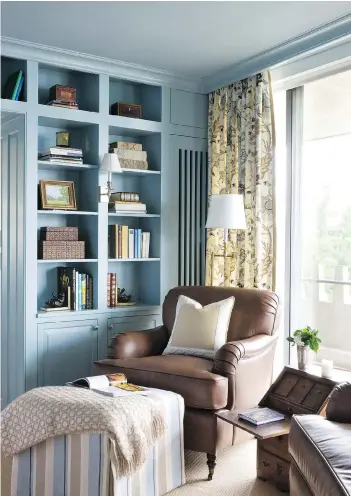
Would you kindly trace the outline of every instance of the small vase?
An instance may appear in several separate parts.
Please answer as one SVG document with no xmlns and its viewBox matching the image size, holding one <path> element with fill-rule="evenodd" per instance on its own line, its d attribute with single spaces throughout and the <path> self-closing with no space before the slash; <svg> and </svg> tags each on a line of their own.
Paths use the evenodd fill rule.
<svg viewBox="0 0 351 496">
<path fill-rule="evenodd" d="M 309 363 L 309 348 L 306 346 L 301 345 L 297 345 L 298 364 L 298 368 L 299 370 L 306 371 L 308 367 Z"/>
</svg>

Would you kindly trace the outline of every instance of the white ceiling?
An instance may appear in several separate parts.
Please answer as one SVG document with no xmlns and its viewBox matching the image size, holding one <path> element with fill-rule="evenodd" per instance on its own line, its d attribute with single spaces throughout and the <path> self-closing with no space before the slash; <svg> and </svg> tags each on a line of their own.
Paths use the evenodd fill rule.
<svg viewBox="0 0 351 496">
<path fill-rule="evenodd" d="M 1 35 L 41 44 L 164 70 L 182 76 L 198 78 L 208 76 L 233 65 L 346 14 L 351 13 L 351 2 L 331 1 L 290 1 L 196 2 L 152 2 L 146 1 L 112 2 L 95 1 L 67 2 L 1 1 Z"/>
</svg>

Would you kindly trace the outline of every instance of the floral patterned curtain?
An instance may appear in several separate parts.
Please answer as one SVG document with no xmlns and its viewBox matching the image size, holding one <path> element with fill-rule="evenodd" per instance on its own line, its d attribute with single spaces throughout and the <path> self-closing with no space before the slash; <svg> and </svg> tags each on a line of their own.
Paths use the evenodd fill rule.
<svg viewBox="0 0 351 496">
<path fill-rule="evenodd" d="M 273 161 L 274 125 L 272 97 L 269 73 L 264 72 L 213 92 L 209 95 L 209 120 L 208 127 L 210 194 L 235 193 L 243 194 L 247 229 L 240 231 L 230 230 L 227 248 L 227 257 L 219 256 L 224 254 L 223 229 L 207 229 L 206 269 L 206 285 L 248 287 L 274 290 L 275 282 L 275 256 Z"/>
</svg>

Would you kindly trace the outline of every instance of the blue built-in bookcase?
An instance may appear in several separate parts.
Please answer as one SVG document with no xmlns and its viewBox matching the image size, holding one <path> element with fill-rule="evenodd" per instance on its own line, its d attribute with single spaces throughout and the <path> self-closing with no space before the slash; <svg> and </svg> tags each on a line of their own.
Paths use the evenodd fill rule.
<svg viewBox="0 0 351 496">
<path fill-rule="evenodd" d="M 24 329 L 16 329 L 20 352 L 10 344 L 6 345 L 8 372 L 14 367 L 23 377 L 13 386 L 5 388 L 5 404 L 23 391 L 39 385 L 60 384 L 90 373 L 93 360 L 106 357 L 109 340 L 117 332 L 150 329 L 162 323 L 161 307 L 167 290 L 179 283 L 179 247 L 180 211 L 179 174 L 181 157 L 194 155 L 199 165 L 207 151 L 207 96 L 191 82 L 165 74 L 77 55 L 8 43 L 3 43 L 1 60 L 2 88 L 11 72 L 23 69 L 25 80 L 22 101 L 1 100 L 2 112 L 25 115 L 24 198 L 17 198 L 24 206 L 24 222 L 25 226 L 23 280 L 25 297 L 22 306 L 18 303 L 17 311 L 23 313 Z M 99 172 L 99 165 L 111 142 L 124 141 L 141 143 L 148 156 L 149 170 L 126 170 L 113 176 L 114 191 L 136 191 L 147 206 L 147 214 L 126 215 L 109 213 L 107 203 L 99 203 L 99 186 L 106 184 L 107 174 Z M 43 312 L 39 309 L 57 288 L 57 266 L 72 266 L 93 276 L 93 309 L 80 311 Z M 37 250 L 40 228 L 46 226 L 78 226 L 80 237 L 86 241 L 86 258 L 82 260 L 38 260 Z M 109 259 L 108 240 L 109 225 L 121 224 L 151 232 L 149 259 Z M 74 181 L 78 211 L 45 211 L 38 208 L 38 184 L 40 179 L 67 180 Z M 38 152 L 56 144 L 56 131 L 70 131 L 73 145 L 83 149 L 84 165 L 51 164 L 38 160 Z M 79 111 L 47 106 L 49 88 L 57 83 L 76 87 Z M 116 272 L 118 285 L 130 293 L 137 304 L 131 307 L 107 308 L 107 275 Z M 116 101 L 141 104 L 143 118 L 137 119 L 111 115 L 110 108 Z M 196 233 L 192 239 L 202 241 L 204 237 Z M 204 229 L 198 222 L 192 225 Z"/>
</svg>

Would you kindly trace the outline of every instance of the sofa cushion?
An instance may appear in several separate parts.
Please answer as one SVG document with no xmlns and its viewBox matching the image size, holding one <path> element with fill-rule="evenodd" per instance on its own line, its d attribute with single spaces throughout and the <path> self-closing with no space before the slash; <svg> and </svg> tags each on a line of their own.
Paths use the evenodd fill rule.
<svg viewBox="0 0 351 496">
<path fill-rule="evenodd" d="M 223 408 L 227 405 L 228 397 L 228 382 L 227 378 L 211 372 L 212 360 L 192 356 L 168 355 L 139 358 L 121 359 L 107 359 L 94 362 L 93 375 L 122 372 L 126 374 L 128 381 L 139 385 L 173 391 L 181 395 L 184 399 L 186 406 L 195 408 L 215 410 Z"/>
<path fill-rule="evenodd" d="M 289 451 L 302 476 L 313 494 L 320 496 L 345 496 L 351 494 L 351 425 L 332 422 L 327 420 L 321 416 L 313 415 L 293 416 L 291 423 L 289 439 Z"/>
<path fill-rule="evenodd" d="M 166 348 L 163 353 L 165 355 L 173 354 L 184 355 L 190 355 L 214 359 L 215 352 L 226 343 L 227 337 L 228 327 L 235 299 L 232 297 L 204 306 L 194 300 L 180 294 L 177 304 L 175 320 L 170 339 Z"/>
</svg>

